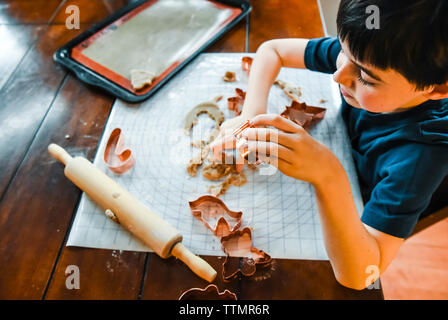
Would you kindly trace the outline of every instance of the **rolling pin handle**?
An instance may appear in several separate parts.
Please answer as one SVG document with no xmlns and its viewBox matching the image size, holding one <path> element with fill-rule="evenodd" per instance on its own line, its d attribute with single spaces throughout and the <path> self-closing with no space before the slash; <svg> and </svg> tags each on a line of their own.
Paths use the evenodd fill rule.
<svg viewBox="0 0 448 320">
<path fill-rule="evenodd" d="M 53 143 L 48 146 L 48 150 L 51 155 L 59 161 L 66 165 L 72 158 L 62 147 L 56 144 Z"/>
<path fill-rule="evenodd" d="M 209 282 L 213 282 L 217 274 L 217 273 L 206 261 L 194 254 L 190 251 L 179 241 L 172 249 L 172 255 L 176 257 L 182 261 L 196 274 L 200 277 L 208 281 Z"/>
</svg>

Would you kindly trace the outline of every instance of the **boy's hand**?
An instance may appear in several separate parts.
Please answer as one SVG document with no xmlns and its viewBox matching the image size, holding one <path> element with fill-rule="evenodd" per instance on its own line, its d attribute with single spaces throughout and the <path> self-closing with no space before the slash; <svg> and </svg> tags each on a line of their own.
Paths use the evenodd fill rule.
<svg viewBox="0 0 448 320">
<path fill-rule="evenodd" d="M 222 161 L 222 155 L 224 150 L 228 149 L 232 149 L 236 148 L 236 140 L 233 134 L 234 131 L 243 125 L 246 121 L 250 119 L 257 114 L 251 114 L 243 112 L 243 113 L 237 117 L 227 120 L 221 125 L 219 134 L 210 145 L 215 160 Z M 244 164 L 244 159 L 237 159 L 236 166 L 237 171 L 240 172 L 242 171 Z"/>
<path fill-rule="evenodd" d="M 243 114 L 240 115 L 234 118 L 224 121 L 221 126 L 220 129 L 219 135 L 217 137 L 214 141 L 215 144 L 215 140 L 219 144 L 219 140 L 224 138 L 225 136 L 230 134 L 248 120 L 252 118 Z"/>
<path fill-rule="evenodd" d="M 260 160 L 275 166 L 286 175 L 294 178 L 312 183 L 314 185 L 324 183 L 331 175 L 332 169 L 338 160 L 334 154 L 324 145 L 313 138 L 299 125 L 279 115 L 273 114 L 263 114 L 255 117 L 250 120 L 251 124 L 258 128 L 248 128 L 241 135 L 247 139 L 247 146 L 249 151 L 256 152 L 257 156 Z M 264 126 L 271 126 L 275 128 L 259 128 Z"/>
<path fill-rule="evenodd" d="M 211 148 L 214 160 L 217 161 L 223 161 L 223 154 L 224 150 L 236 148 L 236 139 L 233 134 L 236 129 L 242 126 L 245 122 L 251 118 L 242 114 L 241 115 L 231 119 L 225 121 L 221 126 L 220 131 L 218 135 L 211 144 Z M 237 172 L 241 172 L 244 166 L 244 159 L 236 159 L 236 168 Z"/>
</svg>

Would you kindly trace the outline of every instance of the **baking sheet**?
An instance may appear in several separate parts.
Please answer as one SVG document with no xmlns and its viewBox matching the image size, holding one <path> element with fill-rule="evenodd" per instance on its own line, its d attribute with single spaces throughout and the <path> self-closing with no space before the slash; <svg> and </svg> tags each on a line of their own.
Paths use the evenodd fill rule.
<svg viewBox="0 0 448 320">
<path fill-rule="evenodd" d="M 72 58 L 132 92 L 138 95 L 143 95 L 149 91 L 193 53 L 200 48 L 230 21 L 243 11 L 239 8 L 231 7 L 214 1 L 200 0 L 151 0 L 128 13 L 121 18 L 74 47 L 72 51 Z M 142 90 L 134 91 L 130 81 L 130 73 L 131 69 L 142 69 L 153 73 L 158 77 L 152 85 Z"/>
<path fill-rule="evenodd" d="M 183 243 L 196 254 L 211 255 L 224 255 L 219 240 L 199 221 L 192 216 L 187 203 L 207 193 L 207 187 L 213 183 L 200 176 L 190 178 L 185 169 L 189 160 L 197 150 L 190 146 L 191 141 L 208 134 L 213 124 L 206 115 L 202 115 L 190 138 L 183 133 L 184 115 L 198 103 L 209 100 L 219 95 L 225 96 L 218 104 L 228 120 L 234 113 L 227 109 L 227 98 L 234 95 L 236 86 L 246 91 L 248 79 L 241 70 L 241 59 L 244 54 L 229 53 L 225 54 L 202 54 L 152 97 L 141 104 L 129 104 L 117 99 L 114 105 L 94 161 L 95 165 L 122 185 L 136 197 L 180 231 L 184 238 Z M 328 260 L 323 240 L 320 221 L 313 188 L 310 184 L 290 178 L 275 169 L 272 175 L 261 175 L 259 170 L 255 172 L 247 170 L 247 183 L 240 187 L 231 187 L 221 198 L 230 210 L 243 212 L 243 226 L 251 226 L 254 246 L 276 258 Z M 356 205 L 360 214 L 363 207 L 348 137 L 339 111 L 340 101 L 339 91 L 331 76 L 305 70 L 283 68 L 277 78 L 302 86 L 303 101 L 313 105 L 327 107 L 326 117 L 310 131 L 311 135 L 328 146 L 340 160 L 349 177 Z M 70 234 L 67 245 L 121 250 L 150 251 L 147 247 L 118 225 L 105 216 L 104 212 L 83 194 Z M 103 163 L 102 156 L 110 131 L 119 126 L 125 136 L 125 146 L 133 150 L 136 160 L 135 166 L 125 174 L 118 176 L 110 172 Z M 273 86 L 269 94 L 268 113 L 281 113 L 291 100 L 277 87 Z M 235 83 L 225 83 L 221 78 L 227 70 L 236 71 L 239 81 Z M 318 103 L 323 98 L 327 103 Z"/>
</svg>

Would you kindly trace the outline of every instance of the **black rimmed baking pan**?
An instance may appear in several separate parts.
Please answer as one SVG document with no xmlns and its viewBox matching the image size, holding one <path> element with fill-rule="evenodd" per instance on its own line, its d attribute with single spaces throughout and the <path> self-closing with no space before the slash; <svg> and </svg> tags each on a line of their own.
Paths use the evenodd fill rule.
<svg viewBox="0 0 448 320">
<path fill-rule="evenodd" d="M 129 102 L 139 102 L 148 98 L 188 63 L 249 14 L 251 7 L 247 1 L 241 0 L 146 0 L 132 3 L 118 11 L 69 42 L 54 53 L 54 60 L 71 70 L 84 82 L 101 88 L 115 96 Z M 131 84 L 131 70 L 139 70 L 155 75 L 151 83 L 139 89 Z"/>
</svg>

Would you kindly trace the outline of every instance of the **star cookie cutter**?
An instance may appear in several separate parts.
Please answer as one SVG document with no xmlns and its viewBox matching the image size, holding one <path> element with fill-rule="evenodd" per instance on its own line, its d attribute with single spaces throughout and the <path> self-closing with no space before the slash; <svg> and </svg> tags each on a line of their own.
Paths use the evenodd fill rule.
<svg viewBox="0 0 448 320">
<path fill-rule="evenodd" d="M 310 106 L 305 103 L 301 103 L 293 100 L 291 106 L 286 106 L 286 109 L 280 115 L 296 123 L 305 128 L 309 127 L 313 124 L 323 119 L 326 112 L 325 108 Z"/>
</svg>

